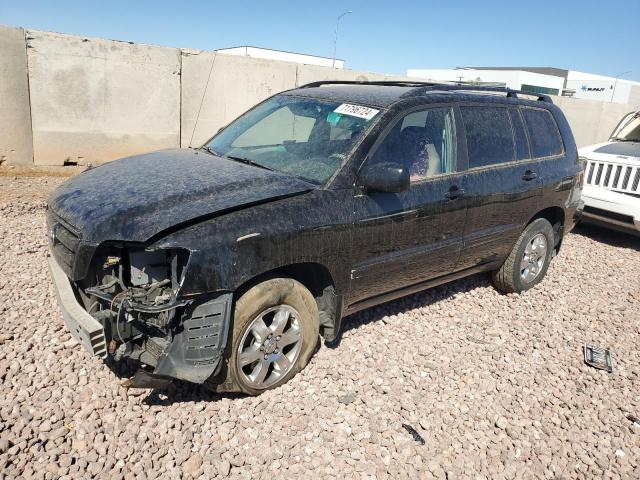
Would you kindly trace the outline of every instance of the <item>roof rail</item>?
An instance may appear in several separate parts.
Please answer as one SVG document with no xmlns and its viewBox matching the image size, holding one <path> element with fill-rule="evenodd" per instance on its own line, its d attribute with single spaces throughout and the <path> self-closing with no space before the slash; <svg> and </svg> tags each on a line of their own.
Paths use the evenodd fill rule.
<svg viewBox="0 0 640 480">
<path fill-rule="evenodd" d="M 425 91 L 429 90 L 452 91 L 452 90 L 459 91 L 467 91 L 472 92 L 476 91 L 481 92 L 487 92 L 506 93 L 506 96 L 510 98 L 518 98 L 518 95 L 524 95 L 537 97 L 537 100 L 549 103 L 553 103 L 551 99 L 548 95 L 539 93 L 528 92 L 520 90 L 516 90 L 505 87 L 486 86 L 482 86 L 458 84 L 436 84 L 424 87 Z"/>
<path fill-rule="evenodd" d="M 516 98 L 521 95 L 537 97 L 537 100 L 549 103 L 553 103 L 550 97 L 545 94 L 529 92 L 511 89 L 506 87 L 482 86 L 448 83 L 443 83 L 420 81 L 354 81 L 327 80 L 323 81 L 317 81 L 302 85 L 296 88 L 312 88 L 319 87 L 323 85 L 368 85 L 391 86 L 401 86 L 423 88 L 424 92 L 429 91 L 451 91 L 488 92 L 505 93 L 508 98 Z"/>
<path fill-rule="evenodd" d="M 438 85 L 440 84 L 432 82 L 412 81 L 361 81 L 355 80 L 357 81 L 324 80 L 326 81 L 317 81 L 302 85 L 296 88 L 313 88 L 325 85 L 368 85 L 391 86 L 425 87 Z"/>
</svg>

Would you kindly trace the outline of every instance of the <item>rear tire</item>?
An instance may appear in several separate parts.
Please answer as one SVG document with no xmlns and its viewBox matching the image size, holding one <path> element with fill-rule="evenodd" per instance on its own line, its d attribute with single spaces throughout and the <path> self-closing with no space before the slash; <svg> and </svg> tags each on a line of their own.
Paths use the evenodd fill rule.
<svg viewBox="0 0 640 480">
<path fill-rule="evenodd" d="M 232 391 L 241 391 L 250 395 L 258 395 L 266 390 L 275 388 L 287 382 L 307 365 L 317 345 L 319 336 L 319 315 L 316 302 L 313 296 L 301 283 L 289 278 L 274 278 L 253 286 L 236 300 L 232 333 L 228 350 L 225 379 L 217 390 Z"/>
<path fill-rule="evenodd" d="M 555 246 L 555 236 L 551 224 L 545 218 L 539 218 L 530 223 L 524 230 L 507 258 L 499 270 L 495 271 L 492 276 L 494 285 L 497 289 L 505 293 L 520 293 L 531 288 L 541 281 L 545 276 L 552 258 Z"/>
</svg>

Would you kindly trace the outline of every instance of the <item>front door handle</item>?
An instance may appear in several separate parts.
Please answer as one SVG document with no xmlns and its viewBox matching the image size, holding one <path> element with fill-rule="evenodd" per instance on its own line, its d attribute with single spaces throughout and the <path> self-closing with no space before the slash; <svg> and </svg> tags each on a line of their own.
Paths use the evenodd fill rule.
<svg viewBox="0 0 640 480">
<path fill-rule="evenodd" d="M 522 179 L 525 181 L 529 181 L 533 180 L 537 178 L 537 173 L 536 173 L 531 170 L 528 170 L 523 174 Z"/>
<path fill-rule="evenodd" d="M 452 200 L 463 197 L 465 193 L 464 189 L 462 189 L 454 185 L 445 193 L 444 197 L 449 200 Z"/>
</svg>

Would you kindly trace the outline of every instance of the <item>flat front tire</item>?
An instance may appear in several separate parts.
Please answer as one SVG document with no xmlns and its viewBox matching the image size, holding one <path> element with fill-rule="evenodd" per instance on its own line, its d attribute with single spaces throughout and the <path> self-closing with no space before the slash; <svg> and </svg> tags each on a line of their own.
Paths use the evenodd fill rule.
<svg viewBox="0 0 640 480">
<path fill-rule="evenodd" d="M 309 290 L 295 280 L 287 278 L 274 278 L 253 286 L 236 300 L 230 351 L 228 353 L 227 375 L 226 384 L 230 383 L 239 390 L 250 395 L 257 395 L 266 390 L 276 388 L 289 380 L 307 365 L 317 345 L 319 336 L 319 316 L 316 302 Z"/>
<path fill-rule="evenodd" d="M 555 246 L 555 236 L 551 225 L 547 219 L 539 218 L 530 223 L 524 230 L 501 268 L 493 273 L 493 282 L 497 289 L 506 293 L 520 293 L 533 287 L 543 279 L 548 269 Z"/>
</svg>

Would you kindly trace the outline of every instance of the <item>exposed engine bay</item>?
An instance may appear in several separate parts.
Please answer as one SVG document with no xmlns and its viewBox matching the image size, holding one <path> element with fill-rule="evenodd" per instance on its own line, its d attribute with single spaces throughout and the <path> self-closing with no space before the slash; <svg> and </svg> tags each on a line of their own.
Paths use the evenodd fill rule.
<svg viewBox="0 0 640 480">
<path fill-rule="evenodd" d="M 180 250 L 157 250 L 153 251 L 109 245 L 96 255 L 88 279 L 78 284 L 79 292 L 88 313 L 101 322 L 105 329 L 109 353 L 116 362 L 125 356 L 156 367 L 161 352 L 165 349 L 172 339 L 172 330 L 176 328 L 180 320 L 178 309 L 189 304 L 189 300 L 179 300 L 178 295 L 184 267 L 188 259 L 188 252 Z"/>
</svg>

